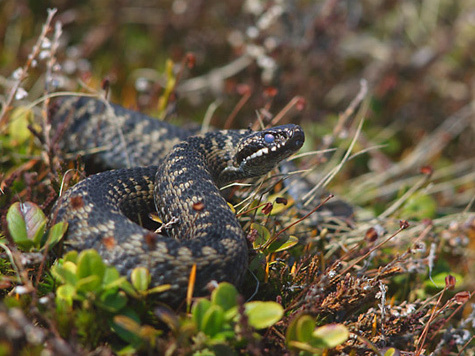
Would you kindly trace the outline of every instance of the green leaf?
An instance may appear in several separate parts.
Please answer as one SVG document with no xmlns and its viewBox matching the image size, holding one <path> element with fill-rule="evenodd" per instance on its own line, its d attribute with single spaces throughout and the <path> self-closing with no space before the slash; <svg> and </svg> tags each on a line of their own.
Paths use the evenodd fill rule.
<svg viewBox="0 0 475 356">
<path fill-rule="evenodd" d="M 115 323 L 126 330 L 131 332 L 135 334 L 139 334 L 140 332 L 140 323 L 135 320 L 127 316 L 122 315 L 118 315 L 114 317 L 114 323 Z"/>
<path fill-rule="evenodd" d="M 259 280 L 263 280 L 265 277 L 265 271 L 264 266 L 265 266 L 267 262 L 266 255 L 262 252 L 257 251 L 256 255 L 252 258 L 251 259 L 249 265 L 249 270 L 256 275 L 256 276 Z"/>
<path fill-rule="evenodd" d="M 119 280 L 122 278 L 120 274 L 115 267 L 111 266 L 107 266 L 105 270 L 103 278 L 103 282 L 104 286 L 108 288 L 110 284 L 114 284 Z"/>
<path fill-rule="evenodd" d="M 162 285 L 156 286 L 147 290 L 146 293 L 148 295 L 158 293 L 162 293 L 170 289 L 171 287 L 171 285 L 169 284 L 166 284 Z"/>
<path fill-rule="evenodd" d="M 140 296 L 133 286 L 132 285 L 125 277 L 121 277 L 121 279 L 124 278 L 118 285 L 126 294 L 135 298 L 139 298 Z M 109 285 L 106 285 L 102 288 L 109 288 Z"/>
<path fill-rule="evenodd" d="M 444 288 L 445 286 L 445 280 L 448 275 L 451 275 L 456 278 L 457 284 L 458 285 L 462 284 L 464 279 L 464 277 L 460 274 L 453 272 L 441 272 L 432 277 L 432 280 L 428 279 L 424 281 L 425 286 L 431 288 L 429 287 Z"/>
<path fill-rule="evenodd" d="M 278 303 L 270 301 L 266 302 L 260 301 L 253 301 L 245 304 L 245 312 L 249 319 L 249 324 L 257 329 L 261 329 L 266 328 L 271 326 L 277 322 L 282 318 L 283 314 L 283 307 Z"/>
<path fill-rule="evenodd" d="M 313 336 L 321 342 L 323 343 L 324 347 L 328 348 L 332 348 L 337 346 L 341 344 L 347 340 L 349 336 L 349 331 L 344 325 L 340 324 L 330 324 L 318 328 L 313 332 Z"/>
<path fill-rule="evenodd" d="M 108 289 L 112 289 L 116 290 L 118 287 L 122 287 L 127 281 L 126 277 L 121 276 L 120 274 L 115 267 L 109 266 L 111 267 L 106 267 L 102 283 L 103 283 L 103 287 L 106 291 Z"/>
<path fill-rule="evenodd" d="M 253 248 L 257 250 L 262 248 L 262 247 L 269 239 L 271 235 L 268 229 L 264 226 L 256 223 L 252 223 L 250 227 L 251 231 L 253 230 L 257 231 L 257 236 L 254 242 L 253 243 Z"/>
<path fill-rule="evenodd" d="M 34 247 L 38 249 L 43 245 L 45 236 L 46 224 L 46 218 L 42 223 L 41 221 L 37 227 L 37 230 L 32 240 L 34 244 Z"/>
<path fill-rule="evenodd" d="M 64 262 L 65 261 L 69 261 L 75 263 L 73 264 L 77 264 L 78 258 L 78 251 L 75 250 L 67 252 L 63 257 Z"/>
<path fill-rule="evenodd" d="M 140 319 L 137 313 L 133 310 L 129 308 L 124 308 L 126 309 L 122 310 L 120 315 L 116 315 L 111 322 L 111 327 L 116 334 L 125 341 L 135 346 L 140 345 L 141 341 L 140 337 L 138 335 L 140 332 L 141 327 L 140 323 L 141 323 Z"/>
<path fill-rule="evenodd" d="M 149 287 L 151 281 L 151 277 L 150 273 L 148 269 L 144 267 L 138 267 L 134 268 L 131 274 L 131 280 L 132 284 L 136 290 L 143 292 L 145 292 Z"/>
<path fill-rule="evenodd" d="M 222 282 L 218 286 L 211 294 L 211 302 L 216 305 L 220 306 L 224 310 L 222 311 L 227 311 L 236 306 L 237 306 L 237 301 L 238 293 L 236 288 L 230 283 Z"/>
<path fill-rule="evenodd" d="M 65 222 L 60 222 L 56 224 L 48 231 L 48 235 L 47 240 L 44 246 L 45 247 L 51 248 L 55 246 L 63 237 L 67 230 L 68 224 Z"/>
<path fill-rule="evenodd" d="M 400 354 L 398 350 L 392 347 L 389 348 L 385 350 L 383 355 L 386 356 L 395 356 Z"/>
<path fill-rule="evenodd" d="M 304 315 L 300 317 L 299 317 L 296 323 L 296 336 L 298 341 L 306 342 L 310 342 L 313 336 L 312 335 L 315 329 L 315 322 L 313 318 L 308 315 Z"/>
<path fill-rule="evenodd" d="M 192 311 L 192 318 L 196 325 L 198 329 L 202 331 L 203 329 L 203 319 L 206 312 L 211 306 L 211 302 L 206 299 L 202 298 L 193 304 Z"/>
<path fill-rule="evenodd" d="M 293 319 L 292 319 L 286 331 L 286 335 L 285 339 L 287 344 L 290 344 L 291 341 L 295 341 L 298 340 L 297 335 L 297 324 L 298 320 L 302 317 L 297 317 Z"/>
<path fill-rule="evenodd" d="M 211 305 L 206 311 L 203 316 L 202 321 L 203 319 L 202 326 L 202 331 L 208 336 L 212 337 L 222 331 L 223 327 L 224 319 L 224 313 L 221 307 L 215 305 Z"/>
<path fill-rule="evenodd" d="M 53 266 L 52 271 L 53 276 L 62 283 L 71 285 L 75 286 L 78 280 L 77 275 L 77 266 L 73 262 L 67 261 L 60 264 L 59 263 Z"/>
<path fill-rule="evenodd" d="M 271 253 L 283 251 L 289 249 L 294 246 L 299 242 L 298 238 L 294 236 L 289 236 L 288 238 L 284 237 L 280 237 L 278 238 L 270 244 L 267 250 Z"/>
<path fill-rule="evenodd" d="M 97 302 L 98 305 L 104 309 L 111 312 L 116 313 L 126 306 L 127 302 L 127 298 L 124 292 L 115 291 L 111 289 L 101 294 Z"/>
<path fill-rule="evenodd" d="M 99 276 L 95 275 L 89 275 L 91 276 L 84 277 L 78 280 L 76 284 L 76 290 L 79 292 L 87 293 L 88 292 L 94 292 L 96 293 L 100 291 L 101 287 L 102 281 Z"/>
<path fill-rule="evenodd" d="M 67 306 L 72 306 L 74 297 L 75 297 L 75 289 L 73 286 L 69 285 L 61 285 L 56 291 L 56 299 L 66 302 Z"/>
<path fill-rule="evenodd" d="M 28 128 L 28 126 L 33 120 L 33 114 L 32 110 L 25 107 L 17 107 L 12 111 L 8 127 L 10 139 L 16 144 L 22 144 L 32 136 L 31 132 Z"/>
<path fill-rule="evenodd" d="M 297 349 L 302 351 L 304 351 L 298 354 L 303 356 L 311 355 L 320 355 L 322 354 L 321 349 L 315 348 L 310 345 L 310 344 L 298 341 L 293 340 L 288 342 L 289 347 L 293 349 Z"/>
<path fill-rule="evenodd" d="M 82 251 L 79 255 L 77 264 L 78 268 L 77 270 L 77 274 L 80 279 L 91 276 L 96 276 L 100 283 L 102 281 L 105 273 L 106 267 L 101 257 L 96 250 L 89 249 Z"/>
<path fill-rule="evenodd" d="M 126 346 L 121 348 L 115 352 L 118 356 L 126 356 L 135 355 L 138 353 L 137 348 L 137 347 L 130 344 L 129 344 Z"/>
<path fill-rule="evenodd" d="M 46 218 L 43 212 L 36 204 L 29 202 L 22 203 L 16 202 L 9 208 L 6 217 L 9 231 L 14 241 L 20 248 L 29 249 L 34 246 L 36 240 L 40 240 L 43 235 L 45 230 Z"/>
<path fill-rule="evenodd" d="M 284 211 L 288 210 L 294 203 L 292 197 L 288 196 L 284 197 L 287 199 L 287 204 L 277 203 L 276 204 L 276 199 L 282 197 L 282 193 L 275 193 L 277 194 L 270 195 L 267 199 L 267 201 L 274 202 L 272 212 L 271 210 L 270 216 L 274 216 L 278 215 Z"/>
</svg>

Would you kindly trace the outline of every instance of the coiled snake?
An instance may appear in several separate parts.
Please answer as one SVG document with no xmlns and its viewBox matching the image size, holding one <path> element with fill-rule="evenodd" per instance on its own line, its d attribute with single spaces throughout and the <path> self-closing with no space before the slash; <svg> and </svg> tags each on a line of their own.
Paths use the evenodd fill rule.
<svg viewBox="0 0 475 356">
<path fill-rule="evenodd" d="M 192 136 L 192 132 L 100 100 L 83 97 L 67 97 L 56 101 L 51 112 L 53 126 L 60 136 L 60 148 L 65 151 L 89 153 L 95 149 L 94 161 L 109 168 L 136 167 L 108 171 L 91 176 L 80 182 L 63 194 L 53 208 L 53 221 L 67 221 L 69 225 L 65 246 L 79 250 L 95 248 L 107 263 L 113 265 L 123 274 L 130 274 L 134 267 L 143 266 L 150 270 L 153 285 L 170 284 L 172 288 L 158 297 L 162 300 L 173 303 L 184 299 L 192 266 L 196 265 L 197 270 L 195 290 L 202 293 L 210 280 L 227 281 L 238 285 L 247 267 L 248 252 L 245 234 L 235 216 L 220 193 L 219 187 L 233 181 L 265 174 L 279 162 L 300 149 L 304 141 L 304 133 L 298 125 L 284 125 L 261 131 L 239 130 L 223 130 Z M 156 210 L 162 221 L 169 225 L 165 235 L 160 235 L 144 228 L 149 213 Z"/>
</svg>

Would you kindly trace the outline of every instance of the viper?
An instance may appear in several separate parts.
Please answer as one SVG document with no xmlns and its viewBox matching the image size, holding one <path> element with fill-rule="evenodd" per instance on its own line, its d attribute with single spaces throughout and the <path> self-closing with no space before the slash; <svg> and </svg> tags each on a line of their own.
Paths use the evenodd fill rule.
<svg viewBox="0 0 475 356">
<path fill-rule="evenodd" d="M 96 98 L 72 96 L 56 99 L 51 109 L 51 124 L 57 137 L 60 151 L 86 156 L 96 164 L 110 170 L 89 176 L 62 194 L 52 209 L 52 222 L 65 221 L 69 225 L 64 245 L 68 250 L 96 249 L 107 263 L 116 267 L 120 273 L 129 276 L 134 268 L 141 266 L 149 269 L 152 286 L 169 284 L 171 288 L 157 297 L 161 300 L 176 303 L 184 299 L 188 287 L 190 272 L 196 265 L 195 291 L 202 295 L 211 280 L 240 284 L 247 268 L 248 254 L 246 236 L 232 210 L 222 195 L 220 189 L 231 182 L 266 174 L 281 161 L 299 150 L 304 142 L 304 133 L 299 125 L 288 124 L 259 131 L 243 130 L 218 130 L 200 134 Z M 161 231 L 155 232 L 145 227 L 150 225 L 149 216 L 154 210 L 163 224 Z"/>
</svg>

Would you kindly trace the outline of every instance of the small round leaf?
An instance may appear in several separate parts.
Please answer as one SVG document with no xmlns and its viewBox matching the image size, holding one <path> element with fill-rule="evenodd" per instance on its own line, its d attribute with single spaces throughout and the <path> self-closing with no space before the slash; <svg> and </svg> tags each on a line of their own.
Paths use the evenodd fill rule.
<svg viewBox="0 0 475 356">
<path fill-rule="evenodd" d="M 56 292 L 56 299 L 64 301 L 68 306 L 72 306 L 73 302 L 73 299 L 75 295 L 75 289 L 73 286 L 69 285 L 63 285 L 59 287 L 58 288 Z"/>
<path fill-rule="evenodd" d="M 318 328 L 313 332 L 313 336 L 324 344 L 328 348 L 332 348 L 337 346 L 341 344 L 347 340 L 349 336 L 349 331 L 344 325 L 340 324 L 330 324 Z"/>
<path fill-rule="evenodd" d="M 64 284 L 68 284 L 74 286 L 76 285 L 78 279 L 77 276 L 77 266 L 72 262 L 64 260 L 62 264 L 55 264 L 52 269 L 52 273 L 55 278 Z"/>
<path fill-rule="evenodd" d="M 283 307 L 278 303 L 270 301 L 266 302 L 260 301 L 253 301 L 245 304 L 245 312 L 249 319 L 249 324 L 257 329 L 261 329 L 266 328 L 271 326 L 277 322 L 282 318 L 283 314 Z"/>
<path fill-rule="evenodd" d="M 294 236 L 289 236 L 288 238 L 284 237 L 280 238 L 280 237 L 270 244 L 268 248 L 268 251 L 272 253 L 276 252 L 280 252 L 289 249 L 294 246 L 299 242 L 298 238 Z"/>
<path fill-rule="evenodd" d="M 100 291 L 101 283 L 102 282 L 98 275 L 91 275 L 90 276 L 84 277 L 79 280 L 76 284 L 76 290 L 79 292 L 87 293 L 88 292 L 94 292 L 96 293 Z"/>
<path fill-rule="evenodd" d="M 132 284 L 137 291 L 145 292 L 149 287 L 151 281 L 151 277 L 150 273 L 148 269 L 144 267 L 137 267 L 135 268 L 134 268 L 131 274 L 131 280 Z"/>
<path fill-rule="evenodd" d="M 118 292 L 113 290 L 109 290 L 101 294 L 98 303 L 102 308 L 108 311 L 116 313 L 124 307 L 127 303 L 127 298 L 123 292 Z"/>
<path fill-rule="evenodd" d="M 65 222 L 60 222 L 56 224 L 49 230 L 47 240 L 45 244 L 45 247 L 51 248 L 55 246 L 63 237 L 67 230 L 68 224 Z"/>
<path fill-rule="evenodd" d="M 33 120 L 33 111 L 25 107 L 17 107 L 12 111 L 8 128 L 9 132 L 9 136 L 15 145 L 18 145 L 23 143 L 31 137 L 32 137 L 32 134 L 28 127 L 28 126 Z"/>
<path fill-rule="evenodd" d="M 21 203 L 15 202 L 8 210 L 6 217 L 9 231 L 13 239 L 20 247 L 25 249 L 30 248 L 34 245 L 35 240 L 39 240 L 44 233 L 45 228 L 46 218 L 43 212 L 36 204 L 29 202 Z"/>
<path fill-rule="evenodd" d="M 296 332 L 297 340 L 300 341 L 304 342 L 308 342 L 312 339 L 312 335 L 315 329 L 315 322 L 312 317 L 308 315 L 304 315 L 299 318 L 298 318 L 296 326 Z"/>
<path fill-rule="evenodd" d="M 271 236 L 271 235 L 268 229 L 264 226 L 256 223 L 252 223 L 250 229 L 253 230 L 257 231 L 257 236 L 253 243 L 254 250 L 255 249 L 259 249 L 268 241 Z"/>
<path fill-rule="evenodd" d="M 105 273 L 106 267 L 101 257 L 96 250 L 89 249 L 81 252 L 78 257 L 77 270 L 77 274 L 80 279 L 85 278 L 91 276 L 96 276 L 101 283 Z"/>
<path fill-rule="evenodd" d="M 225 312 L 234 307 L 237 306 L 237 301 L 238 293 L 236 288 L 230 283 L 222 282 L 218 286 L 212 293 L 211 298 L 212 303 L 221 307 Z"/>
<path fill-rule="evenodd" d="M 203 298 L 197 301 L 197 302 L 193 304 L 192 311 L 192 318 L 196 325 L 199 331 L 203 329 L 203 319 L 206 312 L 210 307 L 212 303 L 208 300 Z"/>
<path fill-rule="evenodd" d="M 208 336 L 212 337 L 222 331 L 223 327 L 224 317 L 224 313 L 221 307 L 215 305 L 211 305 L 208 309 L 203 316 L 202 331 Z"/>
</svg>

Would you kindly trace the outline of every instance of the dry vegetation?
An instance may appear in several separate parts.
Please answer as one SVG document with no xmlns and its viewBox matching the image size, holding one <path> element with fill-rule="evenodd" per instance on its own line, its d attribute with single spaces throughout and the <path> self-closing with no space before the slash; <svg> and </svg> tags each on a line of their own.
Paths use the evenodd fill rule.
<svg viewBox="0 0 475 356">
<path fill-rule="evenodd" d="M 44 349 L 56 354 L 164 353 L 173 354 L 299 354 L 474 355 L 475 307 L 473 296 L 475 285 L 475 129 L 474 110 L 475 56 L 475 1 L 469 0 L 380 1 L 376 0 L 350 1 L 161 1 L 86 1 L 81 5 L 69 0 L 40 1 L 6 0 L 0 3 L 0 239 L 0 354 L 41 354 Z M 196 315 L 155 306 L 149 295 L 102 287 L 65 305 L 55 263 L 56 255 L 44 241 L 15 243 L 7 224 L 6 211 L 16 202 L 33 202 L 47 214 L 61 190 L 84 176 L 80 159 L 67 163 L 60 159 L 50 130 L 47 106 L 50 97 L 65 91 L 103 95 L 106 91 L 114 102 L 181 124 L 192 122 L 220 128 L 255 126 L 288 122 L 301 123 L 307 135 L 302 155 L 259 184 L 236 191 L 236 210 L 253 246 L 249 279 L 241 289 L 235 319 L 221 323 L 216 332 L 202 327 Z M 276 302 L 282 306 L 283 317 L 262 330 L 245 311 L 247 299 Z M 337 333 L 350 335 L 332 345 L 332 336 L 315 336 L 314 328 L 337 324 Z M 109 307 L 100 299 L 106 294 L 122 307 Z M 329 191 L 337 196 L 328 200 Z"/>
</svg>

